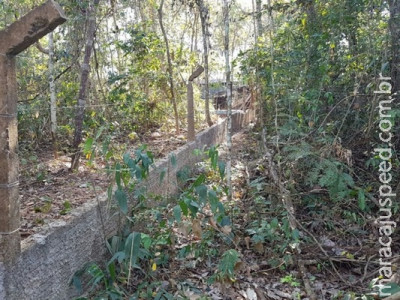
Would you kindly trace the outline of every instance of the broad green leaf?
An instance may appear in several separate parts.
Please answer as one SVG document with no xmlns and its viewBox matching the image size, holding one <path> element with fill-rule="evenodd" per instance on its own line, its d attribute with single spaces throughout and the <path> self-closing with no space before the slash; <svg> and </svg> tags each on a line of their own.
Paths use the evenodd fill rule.
<svg viewBox="0 0 400 300">
<path fill-rule="evenodd" d="M 123 160 L 125 164 L 128 164 L 129 160 L 131 160 L 130 154 L 127 152 L 123 155 Z"/>
<path fill-rule="evenodd" d="M 128 237 L 125 244 L 125 253 L 129 258 L 130 262 L 130 266 L 134 267 L 136 266 L 137 260 L 139 254 L 141 239 L 141 233 L 136 232 L 132 232 Z"/>
<path fill-rule="evenodd" d="M 143 177 L 143 175 L 142 168 L 137 165 L 134 167 L 136 168 L 135 175 L 137 180 L 141 181 Z"/>
<path fill-rule="evenodd" d="M 128 212 L 127 200 L 127 196 L 125 192 L 121 189 L 117 189 L 115 192 L 115 196 L 118 202 L 119 207 L 124 214 L 127 214 Z"/>
<path fill-rule="evenodd" d="M 181 222 L 181 218 L 182 210 L 180 206 L 181 205 L 178 205 L 173 208 L 173 212 L 175 220 L 179 223 Z"/>
<path fill-rule="evenodd" d="M 211 210 L 215 215 L 218 205 L 219 200 L 215 191 L 213 190 L 209 190 L 208 193 L 208 197 Z"/>
<path fill-rule="evenodd" d="M 208 192 L 207 185 L 206 187 L 203 183 L 203 185 L 198 186 L 195 188 L 196 192 L 199 197 L 199 200 L 202 202 L 200 203 L 205 203 L 207 199 L 207 190 Z"/>
<path fill-rule="evenodd" d="M 219 161 L 218 164 L 219 174 L 221 179 L 223 179 L 225 175 L 225 172 L 226 166 L 225 162 L 221 161 Z"/>
<path fill-rule="evenodd" d="M 230 219 L 229 216 L 224 216 L 220 223 L 220 224 L 222 227 L 225 226 L 231 226 L 232 224 Z"/>
<path fill-rule="evenodd" d="M 191 211 L 191 215 L 194 217 L 196 216 L 198 211 L 199 211 L 199 204 L 195 201 L 191 200 L 188 206 L 190 211 Z"/>
</svg>

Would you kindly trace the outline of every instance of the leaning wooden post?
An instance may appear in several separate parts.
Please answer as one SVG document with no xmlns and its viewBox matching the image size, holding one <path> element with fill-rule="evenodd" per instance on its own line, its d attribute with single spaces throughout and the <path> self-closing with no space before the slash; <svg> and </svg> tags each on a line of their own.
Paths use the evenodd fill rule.
<svg viewBox="0 0 400 300">
<path fill-rule="evenodd" d="M 59 25 L 66 21 L 64 14 L 59 5 L 52 0 L 50 0 L 36 8 L 4 30 L 0 31 L 0 261 L 7 262 L 11 261 L 19 255 L 20 251 L 20 237 L 19 233 L 20 221 L 18 185 L 18 156 L 17 152 L 18 146 L 17 115 L 17 90 L 15 60 L 15 56 L 36 42 L 42 37 L 54 29 Z"/>
</svg>

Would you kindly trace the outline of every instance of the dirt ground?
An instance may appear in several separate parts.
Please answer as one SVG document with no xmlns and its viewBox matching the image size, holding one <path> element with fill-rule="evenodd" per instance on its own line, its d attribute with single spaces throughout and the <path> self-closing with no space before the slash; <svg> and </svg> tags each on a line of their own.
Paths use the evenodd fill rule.
<svg viewBox="0 0 400 300">
<path fill-rule="evenodd" d="M 67 220 L 72 217 L 69 213 L 73 208 L 78 207 L 83 203 L 94 199 L 98 195 L 107 190 L 110 181 L 104 169 L 105 165 L 104 161 L 100 158 L 96 158 L 91 166 L 88 165 L 88 160 L 83 157 L 78 172 L 73 172 L 69 171 L 71 159 L 68 155 L 61 155 L 55 160 L 51 146 L 43 146 L 33 153 L 25 154 L 21 157 L 20 168 L 20 181 L 21 227 L 20 231 L 22 239 L 27 237 L 40 231 L 41 226 L 55 220 Z M 137 149 L 141 144 L 146 144 L 148 148 L 153 154 L 156 159 L 162 158 L 170 152 L 185 144 L 185 130 L 178 136 L 171 134 L 160 133 L 156 131 L 140 138 L 142 140 L 129 141 L 128 149 Z"/>
</svg>

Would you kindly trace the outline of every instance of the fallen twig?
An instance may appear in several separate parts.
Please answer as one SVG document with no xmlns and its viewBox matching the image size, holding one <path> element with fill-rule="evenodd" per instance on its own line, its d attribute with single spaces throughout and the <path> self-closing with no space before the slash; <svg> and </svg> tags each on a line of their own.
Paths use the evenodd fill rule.
<svg viewBox="0 0 400 300">
<path fill-rule="evenodd" d="M 306 268 L 303 261 L 302 260 L 298 260 L 298 264 L 302 278 L 306 292 L 309 297 L 310 300 L 317 300 L 317 296 L 316 295 L 311 287 L 311 284 L 309 279 L 307 276 Z"/>
</svg>

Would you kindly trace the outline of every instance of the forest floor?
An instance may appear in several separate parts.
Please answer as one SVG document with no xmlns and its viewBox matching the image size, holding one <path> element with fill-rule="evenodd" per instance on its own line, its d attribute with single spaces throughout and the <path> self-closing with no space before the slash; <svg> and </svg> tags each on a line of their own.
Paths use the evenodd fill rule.
<svg viewBox="0 0 400 300">
<path fill-rule="evenodd" d="M 70 211 L 86 202 L 96 198 L 96 195 L 106 191 L 111 181 L 106 174 L 104 158 L 96 157 L 91 165 L 88 159 L 82 156 L 78 172 L 70 172 L 71 157 L 64 155 L 54 158 L 53 148 L 49 145 L 40 148 L 34 154 L 25 152 L 21 155 L 20 172 L 21 234 L 23 239 L 40 231 L 42 226 L 56 220 L 67 220 L 71 218 Z M 113 141 L 115 145 L 122 144 L 129 149 L 135 149 L 143 144 L 147 145 L 147 149 L 153 153 L 155 159 L 162 158 L 172 151 L 185 144 L 185 130 L 179 135 L 163 133 L 156 131 L 142 136 L 138 139 L 128 141 L 120 139 Z"/>
<path fill-rule="evenodd" d="M 301 236 L 310 243 L 300 243 L 301 252 L 300 254 L 290 247 L 279 247 L 285 242 L 277 237 L 282 233 L 276 232 L 276 240 L 258 242 L 253 233 L 261 228 L 264 233 L 268 231 L 267 227 L 262 228 L 263 221 L 269 222 L 275 217 L 273 205 L 278 203 L 272 182 L 268 177 L 267 171 L 260 156 L 261 150 L 259 138 L 251 129 L 247 129 L 233 136 L 232 161 L 233 197 L 231 204 L 224 199 L 226 205 L 230 208 L 232 220 L 231 230 L 235 233 L 231 243 L 225 238 L 227 234 L 222 227 L 215 235 L 216 226 L 204 217 L 201 221 L 200 234 L 195 232 L 194 223 L 189 225 L 192 229 L 191 234 L 183 225 L 177 226 L 174 230 L 177 237 L 174 251 L 178 251 L 188 245 L 195 245 L 199 248 L 206 247 L 205 252 L 217 249 L 222 252 L 234 247 L 240 254 L 240 260 L 235 265 L 235 280 L 218 281 L 210 285 L 208 280 L 215 272 L 215 260 L 205 255 L 193 255 L 184 260 L 174 257 L 167 268 L 160 269 L 158 279 L 164 278 L 163 286 L 168 290 L 176 291 L 174 296 L 178 295 L 191 299 L 310 299 L 309 290 L 304 288 L 303 280 L 307 278 L 318 300 L 346 299 L 346 291 L 361 291 L 368 285 L 367 278 L 371 278 L 370 268 L 373 263 L 366 257 L 372 257 L 371 248 L 365 246 L 372 242 L 358 238 L 337 235 L 322 228 L 314 231 L 312 237 L 301 230 Z M 221 147 L 221 157 L 226 158 L 226 148 Z M 300 269 L 298 265 L 299 260 L 305 267 Z M 317 240 L 318 244 L 311 241 L 313 237 Z M 140 283 L 140 272 L 136 281 Z M 205 295 L 209 298 L 203 298 L 199 295 Z M 300 220 L 310 224 L 308 220 Z"/>
<path fill-rule="evenodd" d="M 298 210 L 299 221 L 304 227 L 299 229 L 301 238 L 300 253 L 295 251 L 296 245 L 281 246 L 288 241 L 282 238 L 282 233 L 276 232 L 261 242 L 254 238 L 258 234 L 268 234 L 273 218 L 280 218 L 278 206 L 281 202 L 267 170 L 266 164 L 261 155 L 260 138 L 250 127 L 234 136 L 232 154 L 233 201 L 229 203 L 223 199 L 230 211 L 232 219 L 232 227 L 228 230 L 234 232 L 234 238 L 229 245 L 224 237 L 226 233 L 220 231 L 205 218 L 201 220 L 201 238 L 194 231 L 194 224 L 189 224 L 190 230 L 177 225 L 173 229 L 177 239 L 171 252 L 169 266 L 160 266 L 153 278 L 162 282 L 162 287 L 175 295 L 181 295 L 191 300 L 201 299 L 202 294 L 212 299 L 309 299 L 309 289 L 304 289 L 304 279 L 310 283 L 318 299 L 353 299 L 344 297 L 349 290 L 364 292 L 370 280 L 377 275 L 377 268 L 372 261 L 374 245 L 371 235 L 361 235 L 349 234 L 342 229 L 349 226 L 337 218 L 335 230 L 327 230 L 323 220 L 319 223 L 304 211 Z M 61 156 L 57 159 L 53 158 L 51 149 L 43 149 L 33 158 L 25 158 L 21 165 L 21 207 L 22 221 L 21 236 L 26 237 L 39 231 L 42 225 L 55 220 L 69 220 L 70 210 L 107 189 L 109 181 L 104 171 L 104 162 L 98 160 L 90 167 L 83 161 L 78 173 L 69 172 L 70 157 Z M 235 266 L 235 280 L 217 281 L 212 284 L 207 280 L 215 273 L 216 263 L 204 254 L 211 249 L 218 249 L 221 253 L 233 246 L 240 254 L 240 260 Z M 156 159 L 162 157 L 185 143 L 183 138 L 162 134 L 151 134 L 142 140 L 154 154 Z M 190 255 L 183 260 L 173 255 L 188 245 L 193 245 L 205 253 L 199 255 Z M 138 285 L 143 278 L 142 273 L 134 271 L 134 280 Z M 220 147 L 221 157 L 226 159 L 225 148 Z M 305 268 L 299 268 L 299 260 Z"/>
</svg>

